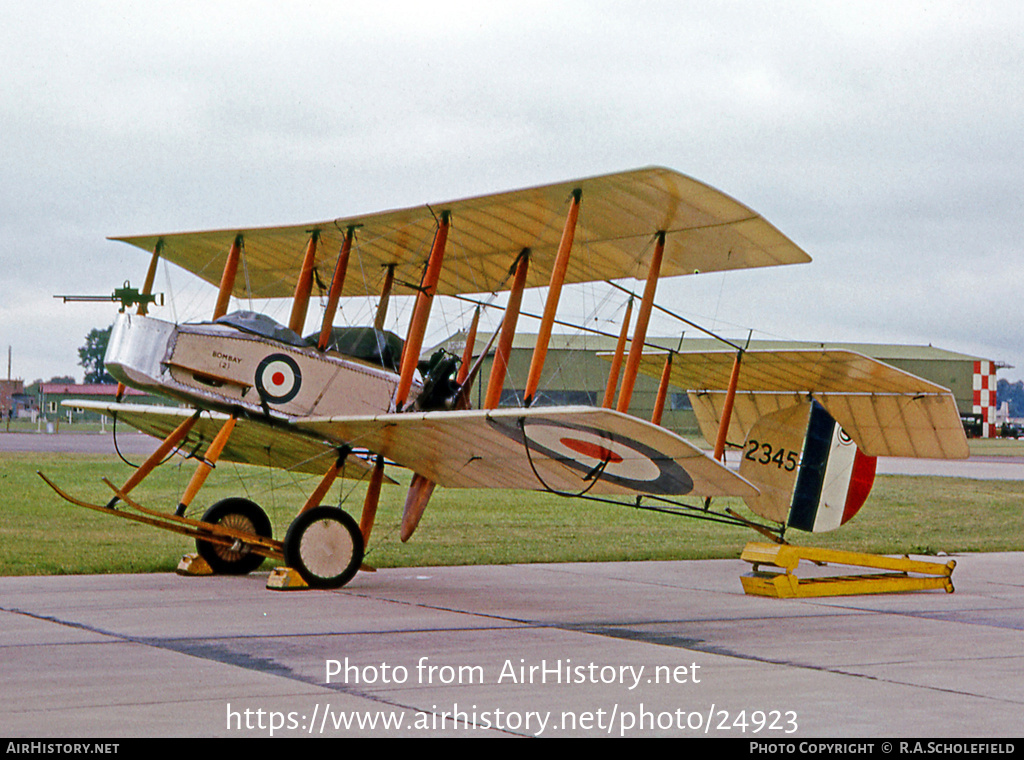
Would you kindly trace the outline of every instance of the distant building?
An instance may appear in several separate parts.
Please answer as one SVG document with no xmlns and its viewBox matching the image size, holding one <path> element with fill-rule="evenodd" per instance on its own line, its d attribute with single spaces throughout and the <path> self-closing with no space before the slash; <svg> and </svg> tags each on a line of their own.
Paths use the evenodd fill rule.
<svg viewBox="0 0 1024 760">
<path fill-rule="evenodd" d="M 24 404 L 24 381 L 20 379 L 16 380 L 10 379 L 5 380 L 0 380 L 0 419 L 6 420 L 18 416 L 19 404 Z"/>
<path fill-rule="evenodd" d="M 38 408 L 47 420 L 72 423 L 79 422 L 95 422 L 100 420 L 101 414 L 97 412 L 70 409 L 61 405 L 63 401 L 72 399 L 111 402 L 116 400 L 117 384 L 81 384 L 59 383 L 40 383 Z M 126 388 L 122 400 L 126 403 L 168 405 L 177 406 L 177 402 L 170 402 L 167 398 L 150 394 L 131 388 Z"/>
</svg>

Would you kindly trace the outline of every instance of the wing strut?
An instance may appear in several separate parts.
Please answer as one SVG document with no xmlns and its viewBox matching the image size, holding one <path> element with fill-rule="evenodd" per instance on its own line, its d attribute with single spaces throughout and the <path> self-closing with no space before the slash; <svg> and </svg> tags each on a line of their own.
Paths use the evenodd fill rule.
<svg viewBox="0 0 1024 760">
<path fill-rule="evenodd" d="M 442 265 L 450 222 L 450 212 L 446 210 L 441 213 L 441 217 L 434 240 L 421 287 L 417 294 L 414 310 L 402 356 L 399 384 L 396 390 L 393 404 L 396 411 L 402 411 L 411 388 L 414 372 L 417 366 L 434 294 L 436 291 Z"/>
<path fill-rule="evenodd" d="M 200 412 L 197 411 L 178 425 L 164 441 L 121 487 L 120 492 L 124 494 L 128 493 L 152 472 L 155 467 L 160 464 L 169 453 L 183 441 L 199 418 Z M 111 509 L 119 499 L 115 495 L 106 506 Z"/>
<path fill-rule="evenodd" d="M 334 462 L 322 478 L 316 489 L 310 495 L 298 514 L 301 514 L 320 505 L 336 479 L 338 474 L 351 452 L 351 448 L 347 446 L 343 446 L 338 449 L 338 454 Z"/>
<path fill-rule="evenodd" d="M 317 348 L 321 351 L 326 350 L 330 342 L 333 323 L 346 275 L 355 226 L 351 225 L 347 229 L 342 247 L 339 253 L 329 292 Z"/>
<path fill-rule="evenodd" d="M 428 318 L 442 265 L 450 222 L 450 212 L 446 210 L 442 214 L 428 261 L 421 288 L 418 293 L 402 357 L 400 377 L 394 400 L 394 408 L 400 412 L 405 404 L 411 387 L 413 372 L 417 365 Z M 402 522 L 401 541 L 407 541 L 416 528 L 433 491 L 435 484 L 416 472 L 408 492 Z"/>
<path fill-rule="evenodd" d="M 514 280 L 502 323 L 499 343 L 493 359 L 483 409 L 493 409 L 498 406 L 507 371 L 508 361 L 519 315 L 529 267 L 530 248 L 523 248 L 514 264 L 515 270 Z"/>
<path fill-rule="evenodd" d="M 233 430 L 237 419 L 233 414 L 222 426 L 208 448 L 204 457 L 200 460 L 196 470 L 185 491 L 175 513 L 178 516 L 183 516 L 187 508 L 204 483 L 207 477 L 214 467 Z"/>
<path fill-rule="evenodd" d="M 385 278 L 381 290 L 380 299 L 374 321 L 374 328 L 377 330 L 383 330 L 387 314 L 391 293 L 393 287 L 396 265 L 392 263 L 386 266 Z"/>
<path fill-rule="evenodd" d="M 628 413 L 636 377 L 642 354 L 660 272 L 664 250 L 666 233 L 659 230 L 654 251 L 649 268 L 646 284 L 628 357 L 617 406 L 618 411 Z"/>
<path fill-rule="evenodd" d="M 212 318 L 214 321 L 226 314 L 232 292 L 240 258 L 243 241 L 243 235 L 237 234 L 233 241 L 225 264 L 220 283 L 218 297 Z"/>
<path fill-rule="evenodd" d="M 731 418 L 739 377 L 743 351 L 739 350 L 736 355 L 732 369 L 715 445 L 714 456 L 716 460 L 723 461 L 727 434 Z"/>
<path fill-rule="evenodd" d="M 603 408 L 613 408 L 614 398 L 618 384 L 622 361 L 630 324 L 633 305 L 633 296 L 628 300 L 621 330 L 615 350 L 602 404 Z"/>
<path fill-rule="evenodd" d="M 456 382 L 461 386 L 465 381 L 468 375 L 471 366 L 481 311 L 479 304 L 475 309 L 469 332 L 468 332 L 460 366 L 456 378 Z"/>
<path fill-rule="evenodd" d="M 293 298 L 293 302 L 289 322 L 289 328 L 294 332 L 301 335 L 308 311 L 308 307 L 312 288 L 317 247 L 320 236 L 320 230 L 314 230 L 308 241 L 299 276 L 297 280 Z"/>
<path fill-rule="evenodd" d="M 582 189 L 577 187 L 572 194 L 572 200 L 563 231 L 556 259 L 553 267 L 542 320 L 531 362 L 524 397 L 524 404 L 527 408 L 532 405 L 540 381 L 562 286 L 565 279 L 578 218 Z"/>
<path fill-rule="evenodd" d="M 164 244 L 162 236 L 156 242 L 145 279 L 141 295 L 148 296 L 152 294 L 155 280 L 157 266 Z M 137 313 L 141 316 L 147 315 L 148 311 L 148 299 L 142 297 L 139 302 Z"/>
<path fill-rule="evenodd" d="M 363 509 L 360 521 L 360 528 L 364 541 L 364 547 L 368 545 L 374 523 L 379 501 L 384 471 L 384 460 L 383 455 L 378 454 L 365 497 Z"/>
<path fill-rule="evenodd" d="M 673 354 L 671 351 L 666 355 L 666 360 L 661 377 L 651 420 L 652 424 L 660 425 L 665 405 L 670 378 L 673 358 Z"/>
</svg>

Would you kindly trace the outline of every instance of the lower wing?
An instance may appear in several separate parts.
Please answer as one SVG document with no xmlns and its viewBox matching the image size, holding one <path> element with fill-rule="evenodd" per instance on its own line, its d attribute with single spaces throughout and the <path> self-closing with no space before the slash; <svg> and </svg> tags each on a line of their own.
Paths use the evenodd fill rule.
<svg viewBox="0 0 1024 760">
<path fill-rule="evenodd" d="M 239 418 L 220 458 L 227 461 L 272 467 L 321 475 L 336 461 L 340 445 L 283 427 L 245 418 Z M 194 409 L 100 402 L 81 400 L 63 401 L 64 406 L 102 413 L 158 438 L 166 438 L 181 422 L 197 413 Z M 228 418 L 226 414 L 203 411 L 180 446 L 181 451 L 202 453 Z M 361 478 L 372 470 L 373 462 L 349 453 L 341 476 Z"/>
<path fill-rule="evenodd" d="M 756 496 L 757 488 L 671 431 L 615 411 L 585 407 L 544 407 L 540 408 L 385 414 L 373 416 L 299 420 L 297 428 L 377 452 L 442 486 L 457 488 L 497 488 L 543 490 L 566 494 L 640 495 Z"/>
</svg>

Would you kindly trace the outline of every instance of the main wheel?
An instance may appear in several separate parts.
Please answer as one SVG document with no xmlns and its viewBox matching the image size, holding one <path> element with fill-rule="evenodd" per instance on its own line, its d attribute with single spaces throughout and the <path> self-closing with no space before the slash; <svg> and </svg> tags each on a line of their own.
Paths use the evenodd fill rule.
<svg viewBox="0 0 1024 760">
<path fill-rule="evenodd" d="M 271 523 L 265 512 L 255 503 L 247 499 L 235 497 L 216 502 L 204 513 L 202 521 L 267 538 L 273 536 Z M 198 553 L 216 573 L 244 575 L 257 569 L 264 561 L 264 557 L 251 551 L 250 547 L 243 545 L 225 546 L 198 539 L 196 545 Z"/>
<path fill-rule="evenodd" d="M 319 506 L 300 514 L 290 526 L 284 540 L 284 554 L 287 565 L 297 570 L 311 588 L 339 588 L 352 579 L 362 563 L 364 548 L 363 538 L 358 525 L 351 516 L 339 508 Z"/>
</svg>

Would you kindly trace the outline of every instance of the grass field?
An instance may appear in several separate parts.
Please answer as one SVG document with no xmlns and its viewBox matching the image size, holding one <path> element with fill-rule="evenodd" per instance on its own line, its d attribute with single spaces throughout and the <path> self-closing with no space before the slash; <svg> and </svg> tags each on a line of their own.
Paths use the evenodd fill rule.
<svg viewBox="0 0 1024 760">
<path fill-rule="evenodd" d="M 982 439 L 969 439 L 968 443 L 972 456 L 1024 456 L 1024 440 L 1007 438 L 989 439 Z"/>
<path fill-rule="evenodd" d="M 580 561 L 652 560 L 738 557 L 745 543 L 759 536 L 748 529 L 529 492 L 437 490 L 415 537 L 403 546 L 397 537 L 405 488 L 385 487 L 367 561 L 378 567 Z M 37 477 L 37 468 L 83 499 L 105 503 L 111 495 L 100 476 L 122 483 L 132 470 L 114 458 L 103 456 L 43 454 L 4 454 L 0 462 L 0 486 L 5 497 L 0 516 L 0 575 L 15 575 L 169 571 L 194 545 L 190 539 L 66 504 Z M 880 476 L 864 510 L 839 532 L 815 535 L 793 531 L 786 536 L 792 543 L 880 553 L 945 553 L 1024 550 L 1024 487 L 1021 483 L 925 477 Z M 270 515 L 280 538 L 317 479 L 227 464 L 212 475 L 190 514 L 199 518 L 207 505 L 227 496 L 246 495 L 261 504 Z M 144 505 L 170 511 L 184 489 L 195 464 L 162 466 L 133 495 Z M 343 481 L 345 508 L 359 518 L 364 486 Z M 749 515 L 740 501 L 725 499 L 715 503 Z"/>
</svg>

